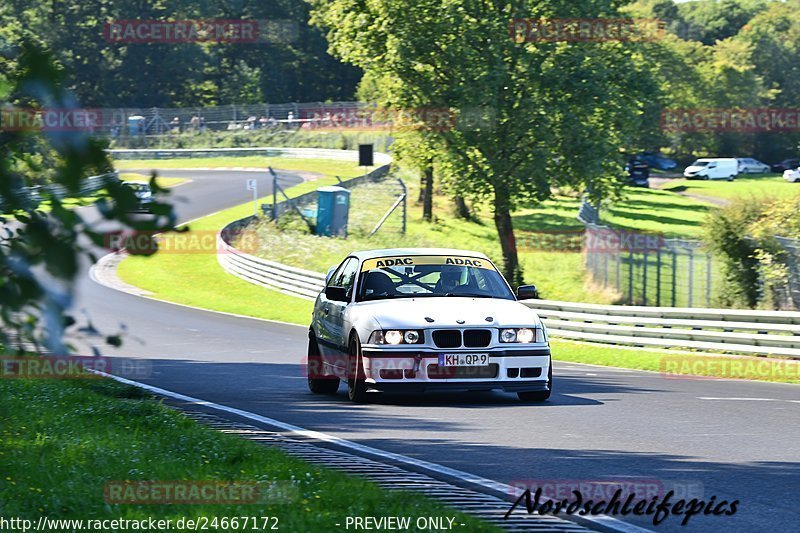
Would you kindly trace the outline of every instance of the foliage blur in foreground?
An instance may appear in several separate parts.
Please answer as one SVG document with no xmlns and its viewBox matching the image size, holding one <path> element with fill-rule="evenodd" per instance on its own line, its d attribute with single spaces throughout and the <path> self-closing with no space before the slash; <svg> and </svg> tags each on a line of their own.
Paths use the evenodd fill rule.
<svg viewBox="0 0 800 533">
<path fill-rule="evenodd" d="M 87 177 L 107 173 L 113 170 L 100 142 L 85 132 L 2 128 L 0 134 L 0 352 L 31 350 L 69 353 L 62 339 L 65 329 L 75 321 L 66 314 L 73 300 L 73 283 L 79 273 L 82 257 L 94 258 L 93 251 L 103 244 L 104 234 L 80 212 L 67 207 L 81 196 L 81 188 Z M 30 38 L 21 38 L 12 43 L 0 40 L 0 105 L 5 109 L 77 109 L 77 103 L 62 86 L 62 70 L 49 53 Z M 149 218 L 135 217 L 129 213 L 137 202 L 133 191 L 109 175 L 95 203 L 106 232 L 111 221 L 114 229 L 126 228 L 151 232 L 173 229 L 175 218 L 170 205 L 154 201 Z M 151 185 L 156 193 L 165 193 L 151 179 Z M 108 343 L 119 343 L 118 336 L 109 336 Z M 34 186 L 41 186 L 34 195 L 29 193 Z"/>
</svg>

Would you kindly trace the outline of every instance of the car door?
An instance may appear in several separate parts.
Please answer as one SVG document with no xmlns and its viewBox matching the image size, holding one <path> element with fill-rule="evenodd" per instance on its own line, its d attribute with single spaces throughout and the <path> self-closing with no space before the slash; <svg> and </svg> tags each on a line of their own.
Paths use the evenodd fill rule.
<svg viewBox="0 0 800 533">
<path fill-rule="evenodd" d="M 324 356 L 332 356 L 335 352 L 332 345 L 332 337 L 329 328 L 328 316 L 331 302 L 327 297 L 324 289 L 318 297 L 318 300 L 315 305 L 313 320 L 320 350 Z M 341 278 L 341 274 L 349 259 L 347 258 L 336 267 L 326 283 L 326 288 L 330 286 L 334 286 L 337 279 Z"/>
<path fill-rule="evenodd" d="M 323 295 L 321 302 L 321 320 L 323 340 L 328 352 L 334 359 L 338 360 L 347 355 L 348 332 L 344 329 L 344 312 L 348 303 L 352 300 L 353 290 L 358 269 L 359 263 L 358 259 L 351 257 L 346 260 L 334 274 L 328 286 L 340 287 L 345 288 L 348 302 L 335 301 L 329 299 Z"/>
</svg>

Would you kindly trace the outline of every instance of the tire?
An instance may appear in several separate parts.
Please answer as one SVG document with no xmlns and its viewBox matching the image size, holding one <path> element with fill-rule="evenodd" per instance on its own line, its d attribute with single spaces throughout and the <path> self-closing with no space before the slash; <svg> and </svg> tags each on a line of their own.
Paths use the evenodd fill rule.
<svg viewBox="0 0 800 533">
<path fill-rule="evenodd" d="M 367 393 L 367 388 L 362 367 L 360 342 L 357 336 L 353 334 L 350 339 L 348 347 L 349 358 L 348 359 L 348 378 L 347 382 L 348 388 L 348 396 L 351 401 L 355 403 L 366 403 L 379 397 L 380 393 Z"/>
<path fill-rule="evenodd" d="M 548 372 L 548 384 L 549 386 L 547 391 L 537 391 L 517 392 L 518 399 L 523 402 L 542 402 L 547 401 L 550 397 L 553 389 L 552 368 L 552 360 L 551 360 Z"/>
<path fill-rule="evenodd" d="M 321 368 L 321 356 L 318 344 L 314 334 L 309 332 L 308 357 L 308 362 L 307 377 L 309 390 L 315 394 L 333 395 L 338 391 L 339 383 L 339 378 L 311 377 L 318 373 Z"/>
<path fill-rule="evenodd" d="M 734 181 L 735 177 L 736 176 L 729 176 L 727 179 L 727 181 L 731 182 Z"/>
</svg>

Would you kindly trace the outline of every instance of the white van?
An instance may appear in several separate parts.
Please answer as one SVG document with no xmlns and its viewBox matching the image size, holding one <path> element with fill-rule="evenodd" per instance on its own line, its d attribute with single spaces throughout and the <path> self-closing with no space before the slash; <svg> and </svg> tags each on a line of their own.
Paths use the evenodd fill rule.
<svg viewBox="0 0 800 533">
<path fill-rule="evenodd" d="M 731 182 L 738 174 L 738 161 L 734 158 L 704 158 L 699 159 L 694 162 L 684 170 L 684 177 L 691 179 L 726 179 Z"/>
</svg>

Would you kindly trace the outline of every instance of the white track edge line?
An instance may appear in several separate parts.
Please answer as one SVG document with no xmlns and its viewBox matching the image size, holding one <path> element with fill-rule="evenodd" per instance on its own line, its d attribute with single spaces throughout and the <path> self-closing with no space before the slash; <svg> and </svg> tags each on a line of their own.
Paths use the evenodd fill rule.
<svg viewBox="0 0 800 533">
<path fill-rule="evenodd" d="M 125 378 L 95 370 L 94 373 L 114 380 L 124 384 L 135 386 L 159 395 L 228 413 L 277 428 L 310 439 L 325 442 L 373 456 L 401 463 L 448 476 L 501 493 L 510 494 L 521 494 L 520 490 L 509 485 L 445 466 L 360 444 L 318 431 L 307 429 L 254 413 L 189 396 Z M 582 520 L 624 533 L 642 533 L 652 531 L 609 516 L 601 515 L 589 517 L 581 517 Z"/>
</svg>

